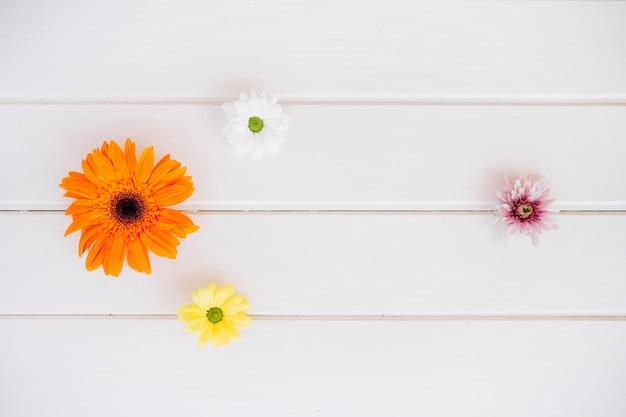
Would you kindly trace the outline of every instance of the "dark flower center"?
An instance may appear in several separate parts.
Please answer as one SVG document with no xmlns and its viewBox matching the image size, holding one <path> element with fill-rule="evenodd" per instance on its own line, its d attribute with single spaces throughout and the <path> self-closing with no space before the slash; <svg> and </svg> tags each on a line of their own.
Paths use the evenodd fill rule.
<svg viewBox="0 0 626 417">
<path fill-rule="evenodd" d="M 523 219 L 527 219 L 531 217 L 533 215 L 534 211 L 532 205 L 528 204 L 523 204 L 518 206 L 515 210 L 515 214 L 517 218 Z"/>
<path fill-rule="evenodd" d="M 223 314 L 222 310 L 220 308 L 214 307 L 207 311 L 207 315 L 206 315 L 208 319 L 211 323 L 216 323 L 222 320 Z"/>
<path fill-rule="evenodd" d="M 110 214 L 115 221 L 127 226 L 135 223 L 141 220 L 146 212 L 146 203 L 141 195 L 128 192 L 130 193 L 123 193 L 119 194 L 113 198 L 110 204 Z"/>
<path fill-rule="evenodd" d="M 258 117 L 254 116 L 249 118 L 249 121 L 248 126 L 250 131 L 254 133 L 258 133 L 259 132 L 263 129 L 264 125 L 263 120 Z"/>
</svg>

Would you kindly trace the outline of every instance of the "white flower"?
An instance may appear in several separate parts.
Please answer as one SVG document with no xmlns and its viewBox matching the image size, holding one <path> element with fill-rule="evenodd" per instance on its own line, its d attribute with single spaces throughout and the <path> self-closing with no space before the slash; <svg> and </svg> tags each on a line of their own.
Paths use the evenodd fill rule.
<svg viewBox="0 0 626 417">
<path fill-rule="evenodd" d="M 245 154 L 249 153 L 253 159 L 259 159 L 266 154 L 272 154 L 278 151 L 289 122 L 289 117 L 283 113 L 281 106 L 276 103 L 276 98 L 268 99 L 264 91 L 259 98 L 253 89 L 248 97 L 245 93 L 241 93 L 239 101 L 223 103 L 222 107 L 228 119 L 228 123 L 223 130 L 228 142 L 233 145 L 238 153 Z"/>
</svg>

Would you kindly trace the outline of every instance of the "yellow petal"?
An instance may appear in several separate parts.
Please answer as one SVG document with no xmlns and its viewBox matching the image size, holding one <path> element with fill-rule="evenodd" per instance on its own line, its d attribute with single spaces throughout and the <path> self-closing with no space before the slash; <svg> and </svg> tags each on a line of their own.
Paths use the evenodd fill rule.
<svg viewBox="0 0 626 417">
<path fill-rule="evenodd" d="M 185 327 L 185 331 L 186 331 L 193 334 L 200 334 L 204 332 L 209 326 L 210 322 L 206 316 L 205 317 L 201 317 L 196 319 L 192 321 Z"/>
<path fill-rule="evenodd" d="M 223 319 L 225 322 L 238 327 L 249 327 L 252 321 L 249 316 L 241 312 L 240 312 L 233 315 L 225 315 Z"/>
<path fill-rule="evenodd" d="M 216 306 L 214 298 L 212 293 L 209 289 L 205 288 L 200 288 L 192 293 L 192 297 L 197 306 L 202 309 L 206 311 L 211 308 Z"/>
<path fill-rule="evenodd" d="M 238 312 L 247 310 L 247 301 L 242 295 L 238 294 L 234 294 L 226 299 L 225 303 L 222 303 L 221 307 L 225 314 L 235 314 Z"/>
<path fill-rule="evenodd" d="M 213 329 L 213 337 L 215 347 L 226 346 L 229 342 L 229 337 L 227 332 L 222 321 L 221 321 L 214 324 Z"/>
<path fill-rule="evenodd" d="M 233 326 L 229 323 L 223 320 L 219 323 L 221 323 L 229 341 L 231 341 L 236 340 L 240 338 L 240 332 Z"/>
<path fill-rule="evenodd" d="M 215 297 L 216 289 L 217 291 L 217 286 L 215 283 L 211 282 L 212 283 L 209 283 L 207 287 L 210 292 L 210 294 L 213 296 L 211 297 Z"/>
<path fill-rule="evenodd" d="M 224 304 L 227 298 L 228 298 L 234 294 L 235 289 L 233 285 L 226 285 L 228 286 L 219 287 L 215 292 L 215 302 L 217 306 L 222 307 Z"/>
<path fill-rule="evenodd" d="M 202 333 L 199 338 L 198 343 L 199 347 L 204 348 L 213 338 L 214 325 L 212 323 L 208 322 L 208 326 L 207 327 Z"/>
<path fill-rule="evenodd" d="M 202 317 L 206 318 L 207 311 L 202 309 L 195 304 L 187 304 L 180 307 L 177 311 L 180 320 L 184 322 L 190 322 L 197 319 Z"/>
</svg>

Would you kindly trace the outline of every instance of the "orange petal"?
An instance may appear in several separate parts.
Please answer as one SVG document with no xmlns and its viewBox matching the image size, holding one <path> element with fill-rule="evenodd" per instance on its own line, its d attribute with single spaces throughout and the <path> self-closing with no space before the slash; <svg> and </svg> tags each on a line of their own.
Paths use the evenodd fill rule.
<svg viewBox="0 0 626 417">
<path fill-rule="evenodd" d="M 82 231 L 78 247 L 79 256 L 82 256 L 83 253 L 92 246 L 92 245 L 101 234 L 102 230 L 101 227 L 95 226 L 88 226 L 82 230 Z"/>
<path fill-rule="evenodd" d="M 133 239 L 128 242 L 127 257 L 131 257 L 131 253 L 137 268 L 132 267 L 140 272 L 151 273 L 151 268 L 150 264 L 149 257 L 146 247 L 141 243 L 140 239 Z"/>
<path fill-rule="evenodd" d="M 171 230 L 177 237 L 182 238 L 186 237 L 187 233 L 192 233 L 198 230 L 200 228 L 198 226 L 194 225 L 192 220 L 187 215 L 176 210 L 171 209 L 164 207 L 160 209 L 160 215 L 156 222 L 161 222 L 172 223 L 177 226 L 171 229 Z"/>
<path fill-rule="evenodd" d="M 83 189 L 73 189 L 75 188 L 69 189 L 69 190 L 61 185 L 64 189 L 68 190 L 66 191 L 68 192 L 64 193 L 64 197 L 81 198 L 92 200 L 96 199 L 98 197 L 98 193 L 94 191 Z"/>
<path fill-rule="evenodd" d="M 70 189 L 82 189 L 89 190 L 95 192 L 97 191 L 97 187 L 92 183 L 86 179 L 81 179 L 73 177 L 66 177 L 62 179 L 61 187 L 67 190 Z"/>
<path fill-rule="evenodd" d="M 124 150 L 124 154 L 129 172 L 134 173 L 135 171 L 137 161 L 136 160 L 136 150 L 135 143 L 129 138 L 127 138 L 125 143 Z"/>
<path fill-rule="evenodd" d="M 177 161 L 167 161 L 162 164 L 154 169 L 148 181 L 152 184 L 157 184 L 162 178 L 166 176 L 168 172 L 172 171 L 177 164 Z"/>
<path fill-rule="evenodd" d="M 69 215 L 84 214 L 92 210 L 93 201 L 88 199 L 80 199 L 73 202 L 65 211 L 65 215 Z"/>
<path fill-rule="evenodd" d="M 141 242 L 144 245 L 158 256 L 166 257 L 171 259 L 175 259 L 177 250 L 161 240 L 152 233 L 147 230 L 139 235 Z"/>
<path fill-rule="evenodd" d="M 105 274 L 108 275 L 106 266 L 102 264 L 105 256 L 108 252 L 111 245 L 113 239 L 107 236 L 101 236 L 94 244 L 90 250 L 86 260 L 86 268 L 88 271 L 92 271 L 96 269 L 102 265 L 105 270 Z"/>
<path fill-rule="evenodd" d="M 109 147 L 107 142 L 105 141 L 104 141 L 101 147 L 101 150 L 100 150 L 103 155 L 108 158 L 109 154 L 108 149 Z"/>
<path fill-rule="evenodd" d="M 115 277 L 119 276 L 123 266 L 126 252 L 126 238 L 117 237 L 113 238 L 113 242 L 110 250 L 108 254 L 105 258 L 105 263 L 108 267 L 109 272 Z"/>
<path fill-rule="evenodd" d="M 163 207 L 165 208 L 161 208 L 160 213 L 158 220 L 163 222 L 179 224 L 194 224 L 190 217 L 185 214 L 173 209 L 167 208 Z"/>
<path fill-rule="evenodd" d="M 156 228 L 157 228 L 160 230 L 171 230 L 177 226 L 175 224 L 165 223 L 161 222 L 157 220 L 157 221 L 155 224 Z"/>
<path fill-rule="evenodd" d="M 183 226 L 183 228 L 184 232 L 188 234 L 191 233 L 196 232 L 200 227 L 194 224 L 190 224 L 192 225 L 187 225 Z"/>
<path fill-rule="evenodd" d="M 170 154 L 166 154 L 155 164 L 154 169 L 156 169 L 162 165 L 164 163 L 170 160 Z"/>
<path fill-rule="evenodd" d="M 85 175 L 82 173 L 75 171 L 70 171 L 68 174 L 70 177 L 83 180 L 88 181 Z"/>
<path fill-rule="evenodd" d="M 124 158 L 123 152 L 119 145 L 115 141 L 111 141 L 109 149 L 109 157 L 115 169 L 125 178 L 130 178 L 130 172 L 128 169 L 127 164 Z"/>
<path fill-rule="evenodd" d="M 91 222 L 96 215 L 91 212 L 81 214 L 76 214 L 72 216 L 72 222 L 65 232 L 64 236 L 66 237 L 70 234 L 77 231 L 85 228 L 89 226 Z"/>
<path fill-rule="evenodd" d="M 191 224 L 192 225 L 180 225 L 172 229 L 172 233 L 174 233 L 177 237 L 184 238 L 190 233 L 197 232 L 195 231 L 199 230 L 199 226 Z"/>
<path fill-rule="evenodd" d="M 153 184 L 153 190 L 156 191 L 168 185 L 176 182 L 183 177 L 186 172 L 187 168 L 186 167 L 182 167 L 168 173 L 165 177 L 164 176 L 158 184 Z"/>
<path fill-rule="evenodd" d="M 146 147 L 142 152 L 137 163 L 135 171 L 138 181 L 145 184 L 148 180 L 152 171 L 154 162 L 154 152 L 153 147 Z"/>
<path fill-rule="evenodd" d="M 129 267 L 139 272 L 142 272 L 140 267 L 137 263 L 134 256 L 132 251 L 130 249 L 130 240 L 127 245 L 126 257 L 126 261 Z"/>
<path fill-rule="evenodd" d="M 82 166 L 83 172 L 84 172 L 87 179 L 96 186 L 102 184 L 101 180 L 92 167 L 92 163 L 91 165 L 89 161 L 90 159 L 92 160 L 91 154 L 88 154 L 85 160 L 82 160 Z"/>
<path fill-rule="evenodd" d="M 192 195 L 194 191 L 194 187 L 191 185 L 171 185 L 155 193 L 155 197 L 159 205 L 164 206 L 169 206 L 178 204 L 184 201 Z"/>
<path fill-rule="evenodd" d="M 81 195 L 76 194 L 68 191 L 63 194 L 63 198 L 64 197 L 79 199 L 85 199 L 85 197 Z M 93 201 L 93 199 L 89 199 L 89 201 Z"/>
<path fill-rule="evenodd" d="M 182 239 L 187 237 L 187 235 L 184 230 L 180 227 L 176 227 L 172 229 L 171 228 L 172 233 L 179 238 L 181 238 Z"/>
<path fill-rule="evenodd" d="M 180 243 L 180 242 L 170 231 L 166 230 L 161 230 L 157 227 L 152 226 L 148 231 L 151 233 L 163 242 L 175 249 Z"/>
<path fill-rule="evenodd" d="M 96 166 L 99 171 L 101 178 L 102 178 L 108 181 L 113 181 L 121 179 L 120 175 L 116 173 L 112 163 L 107 157 L 98 150 L 94 150 L 93 155 L 94 161 Z"/>
</svg>

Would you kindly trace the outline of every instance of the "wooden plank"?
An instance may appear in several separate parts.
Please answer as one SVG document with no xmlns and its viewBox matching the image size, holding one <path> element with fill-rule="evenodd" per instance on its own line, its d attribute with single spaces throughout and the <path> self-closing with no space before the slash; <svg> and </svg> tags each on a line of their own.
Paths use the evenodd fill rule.
<svg viewBox="0 0 626 417">
<path fill-rule="evenodd" d="M 4 271 L 0 280 L 0 314 L 44 314 L 48 313 L 89 314 L 173 314 L 178 306 L 189 302 L 192 291 L 214 280 L 220 283 L 232 283 L 250 299 L 254 314 L 471 314 L 620 314 L 625 315 L 626 283 L 623 276 L 626 269 L 626 216 L 558 216 L 559 230 L 545 234 L 539 247 L 534 247 L 524 235 L 506 250 L 491 216 L 411 215 L 194 215 L 193 219 L 202 229 L 182 241 L 176 261 L 152 256 L 153 275 L 138 274 L 126 267 L 118 279 L 104 276 L 102 271 L 86 272 L 83 260 L 77 257 L 77 234 L 64 239 L 62 234 L 71 220 L 59 214 L 4 215 L 0 216 L 0 225 L 3 235 L 0 245 Z"/>
<path fill-rule="evenodd" d="M 187 208 L 284 209 L 315 209 L 332 207 L 405 209 L 410 208 L 492 208 L 495 201 L 494 191 L 502 186 L 504 176 L 534 173 L 546 176 L 552 186 L 552 195 L 565 204 L 564 208 L 626 208 L 626 188 L 622 186 L 626 166 L 623 162 L 626 146 L 621 134 L 626 130 L 626 107 L 480 107 L 362 106 L 288 106 L 292 122 L 279 154 L 260 161 L 237 156 L 221 134 L 226 119 L 219 106 L 73 106 L 3 106 L 0 115 L 0 135 L 3 144 L 0 156 L 0 175 L 11 180 L 0 183 L 0 209 L 63 209 L 68 205 L 58 184 L 69 170 L 77 170 L 86 154 L 105 140 L 132 137 L 140 147 L 154 145 L 158 156 L 169 153 L 188 167 L 197 187 Z"/>
<path fill-rule="evenodd" d="M 182 331 L 182 324 L 176 321 L 58 320 L 0 320 L 0 349 L 1 381 L 0 414 L 10 416 L 162 416 L 204 414 L 227 416 L 365 416 L 466 415 L 486 417 L 516 416 L 621 417 L 626 413 L 626 401 L 622 388 L 626 382 L 626 322 L 464 322 L 446 323 L 410 322 L 256 322 L 243 333 L 242 339 L 223 349 L 197 350 L 194 337 Z"/>
<path fill-rule="evenodd" d="M 0 69 L 0 92 L 6 95 L 183 95 L 231 94 L 252 86 L 277 92 L 344 93 L 509 94 L 513 93 L 600 94 L 626 93 L 626 56 L 620 52 L 626 49 L 626 5 L 622 2 L 473 2 L 353 1 L 338 3 L 327 0 L 304 6 L 283 0 L 266 1 L 236 0 L 218 4 L 195 0 L 172 3 L 146 0 L 117 0 L 89 5 L 73 0 L 54 1 L 34 0 L 22 2 L 5 2 L 0 5 L 0 53 L 3 63 Z"/>
</svg>

